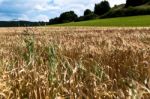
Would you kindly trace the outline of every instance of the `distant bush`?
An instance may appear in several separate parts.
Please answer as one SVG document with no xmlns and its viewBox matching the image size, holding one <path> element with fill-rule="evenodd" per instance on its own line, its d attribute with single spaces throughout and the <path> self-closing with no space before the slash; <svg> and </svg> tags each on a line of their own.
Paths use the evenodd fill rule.
<svg viewBox="0 0 150 99">
<path fill-rule="evenodd" d="M 89 9 L 86 9 L 84 12 L 84 16 L 90 15 L 94 13 Z"/>
<path fill-rule="evenodd" d="M 103 1 L 98 4 L 95 4 L 94 13 L 98 15 L 102 15 L 109 11 L 111 9 L 108 1 Z"/>
<path fill-rule="evenodd" d="M 55 17 L 57 18 L 50 19 L 49 22 L 50 26 L 52 24 L 59 24 L 60 22 L 59 17 Z"/>
<path fill-rule="evenodd" d="M 65 12 L 60 15 L 60 16 L 49 20 L 49 25 L 54 24 L 67 23 L 68 22 L 77 21 L 78 17 L 75 13 L 74 11 L 67 11 L 69 12 Z"/>
<path fill-rule="evenodd" d="M 75 13 L 74 11 L 67 11 L 69 12 L 65 12 L 60 15 L 59 19 L 60 23 L 65 23 L 69 22 L 76 21 L 78 17 Z"/>
<path fill-rule="evenodd" d="M 77 21 L 84 21 L 94 19 L 99 18 L 97 17 L 100 17 L 95 14 L 93 13 L 88 15 L 82 16 L 80 16 Z"/>
</svg>

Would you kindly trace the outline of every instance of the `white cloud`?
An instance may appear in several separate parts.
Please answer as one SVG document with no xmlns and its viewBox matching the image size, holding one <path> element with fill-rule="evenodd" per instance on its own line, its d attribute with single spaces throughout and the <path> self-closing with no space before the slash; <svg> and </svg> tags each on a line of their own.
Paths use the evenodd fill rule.
<svg viewBox="0 0 150 99">
<path fill-rule="evenodd" d="M 26 21 L 30 20 L 28 16 L 24 14 L 22 15 L 17 19 L 20 20 L 26 20 Z"/>
<path fill-rule="evenodd" d="M 78 15 L 83 15 L 83 11 L 86 9 L 89 9 L 94 10 L 94 7 L 95 3 L 98 3 L 103 0 L 54 0 L 53 4 L 57 5 L 61 8 L 60 13 L 66 11 L 70 10 L 74 10 Z M 111 7 L 115 5 L 116 4 L 120 4 L 125 3 L 126 0 L 108 0 L 110 4 Z"/>
<path fill-rule="evenodd" d="M 63 12 L 66 11 L 74 10 L 78 15 L 82 15 L 84 10 L 88 8 L 92 10 L 94 9 L 94 4 L 99 2 L 102 0 L 0 0 L 0 16 L 1 20 L 6 19 L 11 20 L 13 19 L 37 21 L 48 21 L 49 18 L 51 18 L 61 15 L 59 14 Z M 116 4 L 126 3 L 124 2 L 127 0 L 109 0 L 109 1 L 111 5 L 112 6 Z"/>
<path fill-rule="evenodd" d="M 111 6 L 113 6 L 117 4 L 121 4 L 126 2 L 126 0 L 107 0 L 109 1 Z"/>
<path fill-rule="evenodd" d="M 35 21 L 40 21 L 38 20 L 44 21 L 49 21 L 49 17 L 46 15 L 41 15 L 43 14 L 37 16 L 32 20 Z M 42 19 L 43 20 L 41 20 L 41 19 Z"/>
</svg>

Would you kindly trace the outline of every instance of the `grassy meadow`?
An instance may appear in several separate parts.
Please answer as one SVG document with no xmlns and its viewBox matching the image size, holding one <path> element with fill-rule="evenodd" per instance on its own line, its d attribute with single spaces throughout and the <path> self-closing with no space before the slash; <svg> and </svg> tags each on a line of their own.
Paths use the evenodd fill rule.
<svg viewBox="0 0 150 99">
<path fill-rule="evenodd" d="M 106 28 L 104 27 L 61 27 L 47 27 L 25 28 L 0 28 L 0 99 L 150 99 L 150 32 L 150 28 L 146 28 L 141 27 L 131 28 L 121 27 L 123 28 L 113 27 Z M 105 26 L 111 25 L 118 26 L 122 25 L 125 26 L 131 24 L 131 23 L 138 26 L 140 21 L 140 25 L 150 25 L 149 16 L 144 17 L 142 16 L 137 17 L 136 21 L 131 22 L 130 19 L 134 19 L 136 17 L 123 18 L 113 19 L 109 19 L 95 20 L 77 23 L 69 23 L 63 25 L 86 25 L 93 26 L 93 24 L 100 26 L 105 23 Z M 116 22 L 111 24 L 108 23 L 114 21 Z"/>
<path fill-rule="evenodd" d="M 111 26 L 115 27 L 113 26 L 122 27 L 132 27 L 136 26 L 137 27 L 146 26 L 150 26 L 150 15 L 144 15 L 142 16 L 135 16 L 123 17 L 113 18 L 99 19 L 89 20 L 87 21 L 75 22 L 60 24 L 54 25 L 57 26 L 108 26 L 113 27 Z"/>
</svg>

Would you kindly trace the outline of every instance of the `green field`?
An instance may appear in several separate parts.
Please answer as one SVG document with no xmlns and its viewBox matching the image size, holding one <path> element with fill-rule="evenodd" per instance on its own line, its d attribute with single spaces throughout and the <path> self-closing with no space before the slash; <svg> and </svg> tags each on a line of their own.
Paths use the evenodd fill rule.
<svg viewBox="0 0 150 99">
<path fill-rule="evenodd" d="M 150 15 L 145 15 L 143 16 L 134 16 L 126 17 L 112 18 L 102 19 L 98 19 L 86 21 L 78 22 L 74 22 L 62 24 L 58 24 L 54 26 L 122 26 L 120 27 L 125 26 L 125 27 L 132 26 L 150 26 Z"/>
</svg>

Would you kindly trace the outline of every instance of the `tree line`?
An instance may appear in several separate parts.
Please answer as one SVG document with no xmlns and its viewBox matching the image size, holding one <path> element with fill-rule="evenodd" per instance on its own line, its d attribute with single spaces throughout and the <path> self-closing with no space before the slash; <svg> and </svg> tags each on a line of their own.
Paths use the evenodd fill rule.
<svg viewBox="0 0 150 99">
<path fill-rule="evenodd" d="M 87 9 L 84 11 L 84 15 L 79 17 L 77 15 L 74 11 L 70 11 L 64 12 L 61 14 L 60 15 L 60 16 L 49 20 L 49 24 L 51 25 L 52 24 L 57 24 L 71 22 L 75 22 L 88 20 L 97 18 L 107 12 L 111 9 L 110 5 L 108 1 L 103 1 L 97 4 L 95 4 L 94 11 L 89 10 L 91 9 Z"/>
<path fill-rule="evenodd" d="M 0 27 L 22 27 L 35 26 L 41 26 L 48 25 L 48 22 L 37 22 L 23 21 L 0 21 Z"/>
<path fill-rule="evenodd" d="M 57 24 L 71 22 L 75 22 L 88 20 L 92 19 L 101 18 L 99 17 L 104 18 L 104 17 L 108 18 L 106 17 L 121 16 L 130 16 L 135 14 L 136 15 L 141 14 L 145 14 L 150 13 L 150 12 L 149 8 L 148 10 L 146 9 L 145 11 L 145 9 L 140 11 L 138 8 L 138 10 L 136 9 L 132 9 L 129 7 L 133 7 L 145 4 L 146 3 L 150 2 L 149 0 L 126 0 L 126 3 L 124 7 L 125 9 L 125 11 L 119 10 L 115 12 L 116 11 L 113 11 L 111 12 L 112 7 L 111 9 L 109 2 L 105 0 L 104 0 L 99 3 L 95 4 L 94 11 L 89 10 L 91 9 L 86 9 L 84 12 L 83 16 L 78 17 L 76 13 L 74 11 L 70 11 L 64 12 L 61 14 L 60 15 L 60 16 L 49 20 L 49 25 L 53 24 Z M 108 13 L 109 12 L 111 13 Z"/>
</svg>

